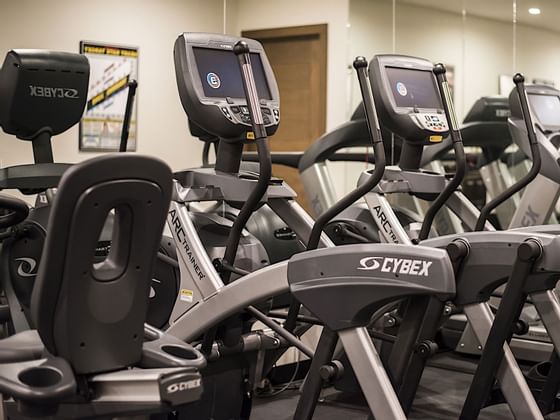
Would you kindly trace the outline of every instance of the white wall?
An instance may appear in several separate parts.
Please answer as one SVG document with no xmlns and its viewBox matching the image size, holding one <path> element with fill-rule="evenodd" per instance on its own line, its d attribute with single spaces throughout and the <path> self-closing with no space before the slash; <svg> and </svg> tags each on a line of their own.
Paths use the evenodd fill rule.
<svg viewBox="0 0 560 420">
<path fill-rule="evenodd" d="M 543 30 L 532 27 L 519 25 L 517 29 L 517 61 L 516 70 L 525 74 L 527 80 L 530 81 L 534 78 L 544 79 L 554 81 L 556 88 L 560 88 L 560 33 L 551 31 Z"/>
<path fill-rule="evenodd" d="M 498 77 L 502 74 L 511 75 L 519 71 L 525 73 L 527 79 L 542 78 L 554 81 L 560 86 L 560 33 L 532 26 L 517 24 L 516 60 L 514 65 L 513 23 L 469 15 L 468 10 L 464 22 L 460 13 L 448 12 L 397 2 L 395 20 L 395 52 L 425 57 L 433 61 L 455 65 L 455 104 L 460 120 L 466 114 L 476 99 L 482 96 L 498 94 Z M 376 54 L 392 52 L 392 0 L 350 0 L 349 19 L 350 25 L 350 56 L 362 54 L 369 58 Z M 353 104 L 359 103 L 357 86 L 353 82 Z"/>
<path fill-rule="evenodd" d="M 465 19 L 458 13 L 448 12 L 397 2 L 395 12 L 395 53 L 413 55 L 455 66 L 454 92 L 456 109 L 460 122 L 478 97 L 499 94 L 499 75 L 512 75 L 516 72 L 523 72 L 529 82 L 534 78 L 542 78 L 556 82 L 556 87 L 560 86 L 560 33 L 521 24 L 517 24 L 516 60 L 514 65 L 513 23 L 485 18 L 468 14 L 468 2 L 466 2 L 467 14 Z M 393 13 L 391 0 L 350 0 L 349 9 L 350 34 L 349 39 L 350 57 L 364 54 L 369 60 L 376 54 L 393 52 Z M 346 164 L 345 173 L 345 191 L 351 189 L 364 165 Z M 358 84 L 352 80 L 352 103 L 355 107 L 360 101 Z"/>
<path fill-rule="evenodd" d="M 98 0 L 94 1 L 76 0 L 0 0 L 0 56 L 2 60 L 6 52 L 13 48 L 42 48 L 78 52 L 80 40 L 97 41 L 139 46 L 138 129 L 138 152 L 160 157 L 176 170 L 199 164 L 202 144 L 190 137 L 185 116 L 178 97 L 172 55 L 173 44 L 180 31 L 195 31 L 223 32 L 223 0 Z M 31 144 L 0 133 L 0 165 L 4 166 L 33 161 Z M 78 128 L 74 127 L 53 140 L 55 162 L 77 162 L 95 155 L 78 151 Z"/>
<path fill-rule="evenodd" d="M 326 23 L 328 27 L 327 109 L 327 129 L 331 129 L 346 120 L 360 99 L 355 76 L 349 68 L 354 57 L 361 54 L 370 59 L 374 54 L 392 52 L 392 0 L 125 0 L 114 1 L 56 0 L 48 1 L 28 0 L 1 0 L 0 15 L 0 59 L 10 48 L 46 48 L 78 52 L 79 40 L 101 41 L 140 46 L 138 106 L 138 152 L 161 157 L 175 170 L 199 164 L 202 144 L 190 137 L 185 116 L 178 98 L 173 67 L 172 47 L 177 34 L 182 31 L 222 32 L 224 28 L 224 3 L 226 7 L 225 31 L 231 34 L 239 34 L 244 30 Z M 513 74 L 512 26 L 508 23 L 468 15 L 464 26 L 460 14 L 435 10 L 397 2 L 395 52 L 423 56 L 455 66 L 455 103 L 460 119 L 479 96 L 498 93 L 498 74 Z M 518 25 L 517 69 L 526 73 L 529 79 L 537 77 L 555 80 L 560 86 L 560 33 Z M 31 145 L 0 133 L 0 165 L 5 166 L 32 161 Z M 56 161 L 77 162 L 95 154 L 78 152 L 78 131 L 76 126 L 53 141 Z M 354 170 L 343 164 L 332 165 L 337 189 L 340 194 L 354 186 L 363 165 L 356 165 Z"/>
<path fill-rule="evenodd" d="M 347 71 L 346 67 L 348 31 L 347 27 L 348 19 L 349 0 L 285 0 L 281 1 L 273 0 L 228 0 L 226 32 L 238 36 L 242 31 L 304 25 L 321 24 L 326 23 L 328 27 L 327 64 L 327 130 L 331 129 L 345 120 L 347 89 L 345 82 Z"/>
<path fill-rule="evenodd" d="M 475 100 L 482 95 L 498 94 L 498 74 L 512 74 L 512 24 L 468 15 L 464 22 L 460 13 L 453 13 L 407 4 L 397 3 L 395 18 L 395 53 L 413 55 L 454 66 L 455 74 L 454 92 L 456 109 L 460 119 L 469 109 Z M 351 55 L 364 55 L 370 59 L 376 54 L 393 52 L 392 2 L 388 0 L 350 0 L 350 21 L 351 25 L 350 40 Z M 359 92 L 354 82 L 353 97 L 356 105 L 359 101 Z"/>
<path fill-rule="evenodd" d="M 349 100 L 348 69 L 348 22 L 349 0 L 285 0 L 281 1 L 271 0 L 227 0 L 227 19 L 226 32 L 238 36 L 242 31 L 294 26 L 320 24 L 327 24 L 327 78 L 326 129 L 330 130 L 348 119 Z M 331 167 L 331 172 L 336 175 L 333 179 L 337 193 L 341 194 L 347 182 L 344 164 L 336 164 Z"/>
</svg>

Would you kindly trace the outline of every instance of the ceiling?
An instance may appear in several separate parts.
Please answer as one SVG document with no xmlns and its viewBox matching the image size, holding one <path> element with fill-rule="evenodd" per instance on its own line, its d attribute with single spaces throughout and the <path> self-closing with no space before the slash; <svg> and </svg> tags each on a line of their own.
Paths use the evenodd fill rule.
<svg viewBox="0 0 560 420">
<path fill-rule="evenodd" d="M 397 3 L 407 3 L 461 14 L 463 4 L 468 15 L 472 15 L 509 22 L 512 22 L 513 8 L 513 0 L 397 0 Z M 558 22 L 560 15 L 560 1 L 556 0 L 516 0 L 517 6 L 517 19 L 518 23 L 537 27 L 557 32 L 560 31 L 560 26 Z M 531 7 L 537 7 L 541 9 L 541 15 L 530 15 L 527 10 Z"/>
</svg>

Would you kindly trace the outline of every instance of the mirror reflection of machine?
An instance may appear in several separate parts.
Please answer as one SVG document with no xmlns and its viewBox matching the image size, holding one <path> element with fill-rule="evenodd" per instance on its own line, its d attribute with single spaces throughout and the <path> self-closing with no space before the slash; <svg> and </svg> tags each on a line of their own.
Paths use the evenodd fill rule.
<svg viewBox="0 0 560 420">
<path fill-rule="evenodd" d="M 492 96 L 479 98 L 473 105 L 464 120 L 461 129 L 463 140 L 466 148 L 469 165 L 469 170 L 462 185 L 464 194 L 480 208 L 487 202 L 512 185 L 515 181 L 503 160 L 505 151 L 510 147 L 512 142 L 507 122 L 510 112 L 507 98 Z M 443 174 L 448 166 L 452 172 L 452 157 L 450 153 L 452 146 L 450 140 L 446 139 L 439 145 L 425 150 L 422 159 L 423 167 Z M 491 220 L 497 226 L 507 227 L 511 219 L 520 197 L 516 194 L 495 210 L 495 214 Z M 452 225 L 452 231 L 445 232 L 441 229 L 442 223 L 435 222 L 443 233 L 461 232 L 464 228 L 456 217 L 451 217 Z"/>
<path fill-rule="evenodd" d="M 555 222 L 555 209 L 560 193 L 560 154 L 558 150 L 560 143 L 560 91 L 549 86 L 537 85 L 528 85 L 527 92 L 542 160 L 540 172 L 536 179 L 526 187 L 509 227 L 515 227 L 532 226 L 551 222 Z M 530 151 L 523 137 L 526 133 L 520 118 L 518 102 L 514 96 L 510 95 L 510 103 L 512 111 L 512 116 L 510 120 L 510 128 L 513 139 L 526 156 L 531 156 Z"/>
</svg>

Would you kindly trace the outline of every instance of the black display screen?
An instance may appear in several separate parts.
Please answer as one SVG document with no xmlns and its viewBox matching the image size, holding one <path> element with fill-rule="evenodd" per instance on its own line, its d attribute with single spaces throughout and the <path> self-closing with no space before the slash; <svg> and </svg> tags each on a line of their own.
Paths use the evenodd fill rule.
<svg viewBox="0 0 560 420">
<path fill-rule="evenodd" d="M 528 96 L 532 109 L 540 123 L 545 126 L 560 126 L 560 98 L 555 95 L 528 94 Z"/>
<path fill-rule="evenodd" d="M 435 83 L 432 71 L 390 67 L 386 67 L 387 76 L 390 84 L 392 93 L 397 107 L 405 107 L 435 109 L 439 109 L 443 108 Z"/>
<path fill-rule="evenodd" d="M 209 48 L 193 47 L 194 54 L 204 93 L 206 97 L 235 98 L 245 98 L 244 88 L 237 57 L 233 52 Z M 263 64 L 259 53 L 250 53 L 250 56 L 254 77 L 259 99 L 272 99 L 265 75 Z"/>
</svg>

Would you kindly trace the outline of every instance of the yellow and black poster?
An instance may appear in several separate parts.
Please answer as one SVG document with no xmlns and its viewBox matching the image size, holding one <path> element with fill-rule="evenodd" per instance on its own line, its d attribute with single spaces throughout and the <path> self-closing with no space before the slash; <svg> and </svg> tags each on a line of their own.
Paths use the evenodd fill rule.
<svg viewBox="0 0 560 420">
<path fill-rule="evenodd" d="M 80 52 L 88 58 L 90 65 L 90 75 L 87 105 L 80 123 L 80 132 L 79 147 L 81 151 L 118 151 L 120 142 L 127 99 L 129 80 L 138 80 L 138 48 L 83 41 L 80 44 Z M 131 116 L 127 151 L 136 151 L 137 131 L 137 113 L 136 104 L 134 104 Z"/>
</svg>

